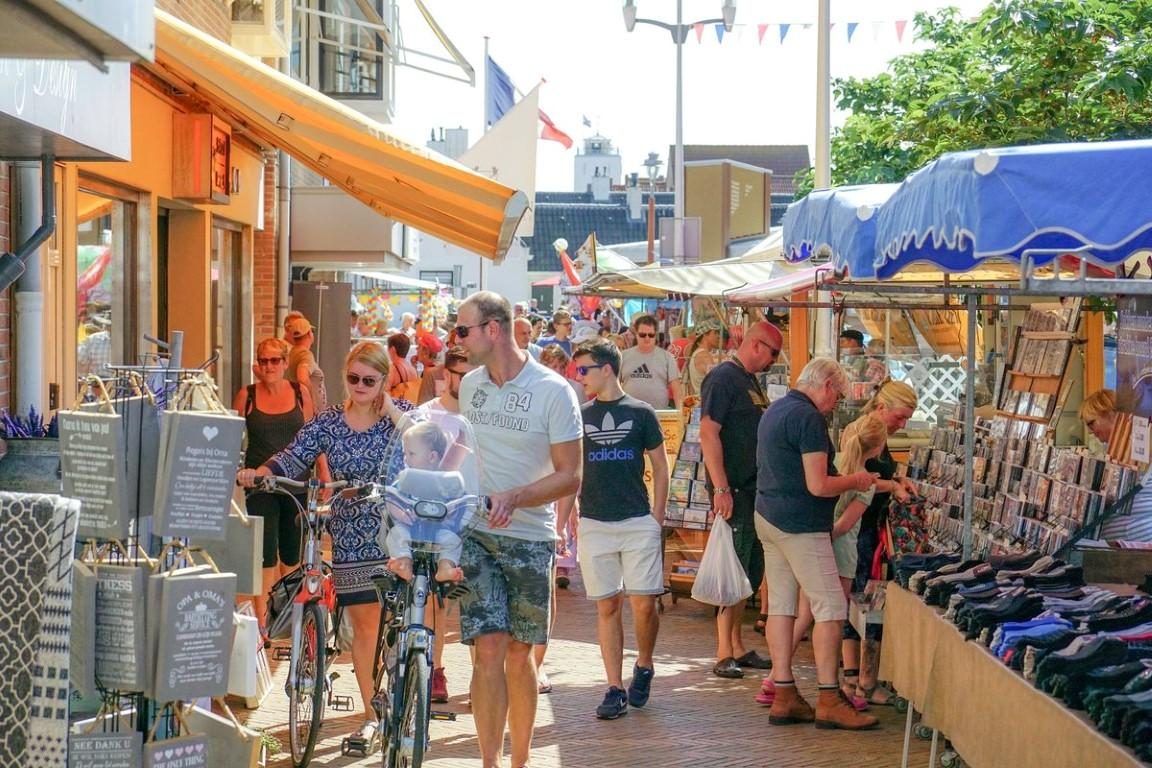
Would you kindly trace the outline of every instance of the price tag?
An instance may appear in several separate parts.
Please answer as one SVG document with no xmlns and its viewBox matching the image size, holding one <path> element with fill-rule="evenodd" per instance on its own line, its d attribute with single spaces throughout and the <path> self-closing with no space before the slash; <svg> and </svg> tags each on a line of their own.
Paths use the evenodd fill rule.
<svg viewBox="0 0 1152 768">
<path fill-rule="evenodd" d="M 1132 432 L 1130 452 L 1131 461 L 1142 462 L 1152 461 L 1152 453 L 1150 449 L 1149 418 L 1134 415 L 1132 423 Z"/>
</svg>

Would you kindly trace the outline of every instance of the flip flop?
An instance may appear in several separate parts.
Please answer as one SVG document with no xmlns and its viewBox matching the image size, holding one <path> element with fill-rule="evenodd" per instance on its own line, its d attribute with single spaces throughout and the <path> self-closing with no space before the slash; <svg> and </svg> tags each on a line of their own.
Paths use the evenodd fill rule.
<svg viewBox="0 0 1152 768">
<path fill-rule="evenodd" d="M 878 684 L 869 688 L 857 685 L 857 689 L 863 694 L 862 698 L 870 705 L 875 706 L 893 706 L 893 701 L 895 694 L 885 686 Z M 877 700 L 874 698 L 875 694 L 879 689 L 884 695 L 884 700 Z"/>
<path fill-rule="evenodd" d="M 553 687 L 547 675 L 542 673 L 538 681 L 538 694 L 547 694 L 552 693 Z"/>
</svg>

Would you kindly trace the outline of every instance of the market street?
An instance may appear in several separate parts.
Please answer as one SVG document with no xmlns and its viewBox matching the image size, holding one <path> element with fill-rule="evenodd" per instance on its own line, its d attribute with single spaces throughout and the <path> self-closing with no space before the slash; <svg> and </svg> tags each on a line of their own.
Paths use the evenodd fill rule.
<svg viewBox="0 0 1152 768">
<path fill-rule="evenodd" d="M 811 726 L 773 727 L 767 724 L 767 710 L 752 702 L 762 677 L 757 673 L 737 681 L 716 679 L 708 672 L 714 662 L 709 655 L 715 642 L 711 608 L 683 598 L 673 605 L 667 596 L 657 648 L 657 675 L 650 705 L 616 721 L 597 721 L 593 713 L 604 692 L 603 672 L 595 637 L 595 609 L 586 599 L 577 573 L 570 589 L 559 591 L 559 617 L 545 665 L 555 689 L 539 699 L 532 768 L 610 768 L 614 766 L 722 766 L 726 768 L 799 767 L 842 766 L 849 760 L 857 768 L 889 768 L 900 763 L 904 719 L 890 707 L 872 707 L 883 723 L 878 731 L 856 733 L 820 731 Z M 445 657 L 451 701 L 447 708 L 459 714 L 457 722 L 432 722 L 432 743 L 425 765 L 431 768 L 474 768 L 480 765 L 472 720 L 467 707 L 468 652 L 458 642 L 454 618 Z M 328 712 L 312 765 L 333 766 L 380 766 L 380 753 L 366 758 L 342 757 L 340 739 L 361 725 L 363 713 Z M 236 713 L 253 728 L 266 729 L 283 742 L 285 751 L 269 759 L 268 766 L 287 766 L 287 709 L 282 687 L 286 663 L 272 661 L 276 682 L 261 709 Z M 803 694 L 815 700 L 815 683 L 810 648 L 804 644 L 797 670 Z M 336 683 L 339 693 L 356 694 L 350 664 L 342 658 L 335 666 L 341 677 Z M 927 764 L 928 743 L 913 740 L 911 765 Z M 625 618 L 626 648 L 632 647 L 630 621 Z M 626 651 L 625 668 L 630 669 L 634 655 Z"/>
</svg>

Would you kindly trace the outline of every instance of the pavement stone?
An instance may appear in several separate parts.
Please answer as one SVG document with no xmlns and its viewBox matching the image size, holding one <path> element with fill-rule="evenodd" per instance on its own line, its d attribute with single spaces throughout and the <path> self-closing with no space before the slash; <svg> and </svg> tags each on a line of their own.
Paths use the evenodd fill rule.
<svg viewBox="0 0 1152 768">
<path fill-rule="evenodd" d="M 767 709 L 753 702 L 764 674 L 755 671 L 741 680 L 721 680 L 710 675 L 715 640 L 712 608 L 681 597 L 674 605 L 666 595 L 656 656 L 656 675 L 649 704 L 614 721 L 598 721 L 593 712 L 607 690 L 595 635 L 595 606 L 585 598 L 577 572 L 569 589 L 558 591 L 558 617 L 545 666 L 555 689 L 539 699 L 531 768 L 599 768 L 714 765 L 729 768 L 819 768 L 824 767 L 889 768 L 900 763 L 904 718 L 891 707 L 872 707 L 882 721 L 879 730 L 857 733 L 818 730 L 809 725 L 778 727 L 767 724 Z M 430 768 L 478 768 L 480 764 L 467 692 L 471 664 L 466 646 L 460 645 L 455 615 L 451 616 L 445 657 L 451 702 L 440 707 L 458 714 L 456 722 L 432 722 L 432 744 L 424 764 Z M 364 758 L 340 756 L 341 738 L 359 728 L 364 714 L 328 712 L 312 764 L 319 766 L 377 766 L 382 764 L 380 753 Z M 271 662 L 276 683 L 260 708 L 236 711 L 240 719 L 279 738 L 287 750 L 287 706 L 282 690 L 287 662 Z M 803 695 L 815 703 L 815 671 L 807 642 L 799 653 L 795 672 Z M 358 698 L 349 658 L 344 654 L 335 662 L 337 692 Z M 635 658 L 630 619 L 625 608 L 625 682 Z M 911 761 L 914 766 L 927 763 L 928 743 L 913 739 Z M 269 757 L 268 766 L 291 765 L 286 752 Z M 767 656 L 763 639 L 749 645 Z"/>
</svg>

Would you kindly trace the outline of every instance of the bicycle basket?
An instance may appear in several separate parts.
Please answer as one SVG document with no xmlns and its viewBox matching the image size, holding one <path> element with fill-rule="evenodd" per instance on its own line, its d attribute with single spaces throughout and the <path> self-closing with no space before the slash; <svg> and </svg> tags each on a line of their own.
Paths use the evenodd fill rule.
<svg viewBox="0 0 1152 768">
<path fill-rule="evenodd" d="M 277 640 L 286 639 L 291 636 L 291 626 L 292 604 L 302 585 L 304 572 L 301 567 L 297 567 L 277 581 L 271 588 L 268 595 L 265 622 L 266 631 L 269 638 Z"/>
</svg>

